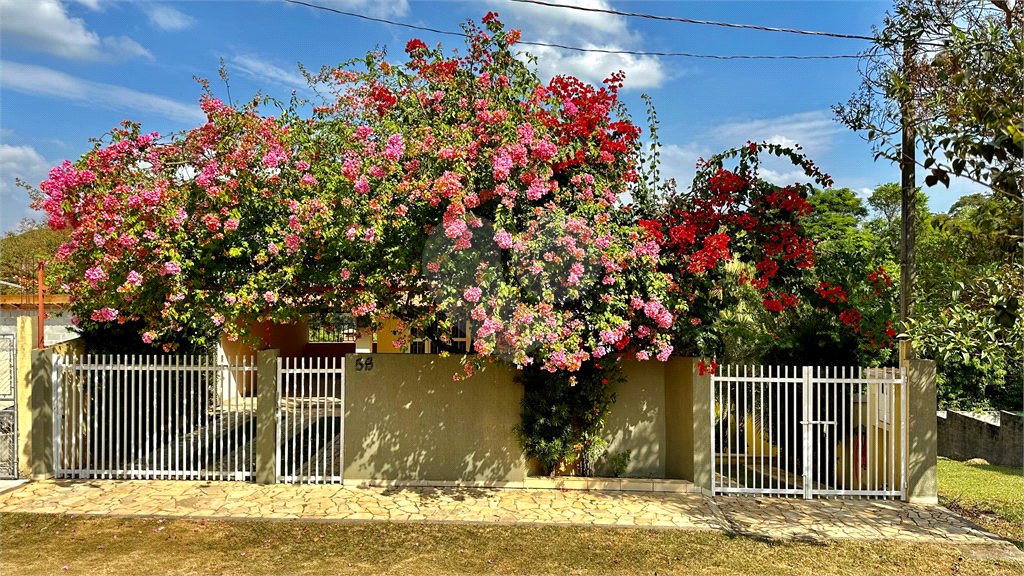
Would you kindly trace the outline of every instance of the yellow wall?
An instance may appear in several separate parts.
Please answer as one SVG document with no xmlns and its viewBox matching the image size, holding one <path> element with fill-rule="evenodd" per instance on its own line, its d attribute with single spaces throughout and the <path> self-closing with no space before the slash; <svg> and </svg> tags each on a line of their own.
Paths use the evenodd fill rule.
<svg viewBox="0 0 1024 576">
<path fill-rule="evenodd" d="M 453 375 L 462 371 L 463 356 L 443 358 L 433 355 L 381 354 L 352 354 L 346 359 L 345 480 L 415 480 L 481 482 L 493 483 L 523 481 L 527 467 L 511 428 L 519 422 L 522 386 L 513 381 L 514 369 L 490 364 L 466 381 L 453 381 Z M 357 371 L 357 360 L 372 358 L 373 369 Z"/>
<path fill-rule="evenodd" d="M 631 449 L 631 460 L 625 472 L 625 476 L 664 478 L 666 458 L 665 423 L 665 363 L 656 361 L 624 361 L 622 367 L 627 383 L 613 387 L 617 400 L 611 407 L 606 426 L 607 451 L 612 454 Z M 595 473 L 607 475 L 609 471 L 602 468 L 603 461 L 599 461 Z"/>
<path fill-rule="evenodd" d="M 377 333 L 377 353 L 401 353 L 402 351 L 393 345 L 393 341 L 401 336 L 401 334 L 395 334 L 396 327 L 399 322 L 393 319 L 385 319 L 382 323 L 382 327 Z M 407 331 L 405 334 L 408 335 Z"/>
<path fill-rule="evenodd" d="M 522 386 L 515 381 L 515 368 L 490 364 L 465 381 L 455 381 L 452 375 L 461 373 L 466 357 L 452 356 L 444 358 L 431 354 L 377 354 L 351 354 L 346 358 L 345 479 L 354 481 L 387 480 L 453 481 L 497 483 L 522 481 L 530 468 L 511 429 L 520 422 Z M 666 385 L 666 364 L 656 361 L 623 363 L 628 383 L 616 387 L 617 401 L 612 405 L 605 430 L 611 454 L 629 449 L 633 452 L 625 476 L 664 478 L 671 451 L 693 450 L 688 444 L 666 442 L 666 390 L 679 390 Z M 373 370 L 357 370 L 358 360 L 372 358 Z M 599 475 L 610 473 L 602 458 L 594 471 Z M 677 421 L 674 437 L 683 435 Z M 682 463 L 682 453 L 671 456 Z"/>
</svg>

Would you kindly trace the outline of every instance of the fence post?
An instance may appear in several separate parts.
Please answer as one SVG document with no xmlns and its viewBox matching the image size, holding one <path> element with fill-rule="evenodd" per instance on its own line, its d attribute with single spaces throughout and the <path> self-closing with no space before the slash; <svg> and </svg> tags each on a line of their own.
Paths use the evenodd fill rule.
<svg viewBox="0 0 1024 576">
<path fill-rule="evenodd" d="M 277 430 L 278 406 L 277 363 L 281 349 L 266 349 L 257 351 L 256 455 L 255 481 L 259 484 L 276 484 Z"/>
<path fill-rule="evenodd" d="M 712 495 L 713 461 L 713 450 L 711 434 L 712 422 L 712 404 L 711 377 L 710 366 L 705 373 L 701 374 L 699 359 L 691 358 L 693 413 L 693 484 L 706 494 Z"/>
<path fill-rule="evenodd" d="M 32 478 L 37 481 L 52 477 L 54 471 L 53 436 L 53 379 L 54 357 L 52 348 L 32 350 L 31 355 L 31 402 L 32 424 L 31 464 Z"/>
<path fill-rule="evenodd" d="M 665 426 L 667 447 L 665 469 L 667 478 L 688 480 L 705 494 L 712 495 L 712 461 L 711 423 L 712 415 L 710 374 L 700 375 L 698 359 L 689 357 L 675 357 L 670 359 L 665 368 Z"/>
<path fill-rule="evenodd" d="M 936 365 L 933 360 L 920 360 L 913 359 L 904 361 L 907 371 L 906 391 L 908 395 L 907 402 L 907 485 L 906 500 L 912 503 L 927 504 L 937 504 L 937 422 Z"/>
</svg>

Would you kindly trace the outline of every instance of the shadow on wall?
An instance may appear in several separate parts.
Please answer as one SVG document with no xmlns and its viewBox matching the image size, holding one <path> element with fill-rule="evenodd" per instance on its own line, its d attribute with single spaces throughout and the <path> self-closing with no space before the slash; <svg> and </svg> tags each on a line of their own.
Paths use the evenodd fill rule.
<svg viewBox="0 0 1024 576">
<path fill-rule="evenodd" d="M 346 367 L 345 480 L 409 480 L 479 482 L 484 483 L 519 482 L 525 478 L 526 465 L 511 428 L 519 421 L 523 387 L 513 381 L 514 371 L 509 367 L 487 366 L 465 381 L 454 381 L 451 375 L 461 373 L 464 357 L 441 358 L 432 355 L 382 354 L 348 355 Z"/>
<path fill-rule="evenodd" d="M 661 362 L 647 362 L 625 361 L 622 366 L 626 384 L 615 387 L 616 401 L 611 408 L 605 428 L 608 454 L 612 455 L 631 449 L 630 463 L 623 475 L 628 477 L 665 478 L 666 451 L 665 408 L 665 364 Z M 608 457 L 597 460 L 595 472 L 600 476 L 611 476 L 611 470 Z"/>
</svg>

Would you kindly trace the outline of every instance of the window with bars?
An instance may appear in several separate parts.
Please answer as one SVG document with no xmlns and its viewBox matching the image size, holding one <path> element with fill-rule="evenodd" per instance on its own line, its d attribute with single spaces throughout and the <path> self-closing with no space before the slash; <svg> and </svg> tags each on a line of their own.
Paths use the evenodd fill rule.
<svg viewBox="0 0 1024 576">
<path fill-rule="evenodd" d="M 453 323 L 449 333 L 451 347 L 458 353 L 467 353 L 472 350 L 471 343 L 471 330 L 467 321 L 458 321 Z M 409 353 L 414 354 L 424 354 L 440 352 L 440 347 L 434 345 L 432 341 L 421 334 L 418 329 L 412 328 L 411 335 Z"/>
<path fill-rule="evenodd" d="M 357 330 L 355 318 L 349 314 L 336 313 L 332 314 L 313 315 L 309 316 L 309 342 L 316 343 L 354 343 L 357 338 Z"/>
</svg>

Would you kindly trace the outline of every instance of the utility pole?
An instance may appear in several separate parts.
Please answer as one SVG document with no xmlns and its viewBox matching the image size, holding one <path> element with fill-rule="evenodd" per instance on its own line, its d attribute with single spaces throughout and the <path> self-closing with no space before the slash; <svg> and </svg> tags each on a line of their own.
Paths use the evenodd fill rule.
<svg viewBox="0 0 1024 576">
<path fill-rule="evenodd" d="M 914 92 L 912 75 L 916 47 L 913 38 L 904 42 L 903 63 L 907 90 L 901 103 L 902 141 L 900 166 L 902 174 L 901 183 L 901 240 L 900 263 L 900 331 L 906 330 L 913 299 L 912 289 L 915 270 L 916 216 L 916 135 L 914 123 Z"/>
</svg>

